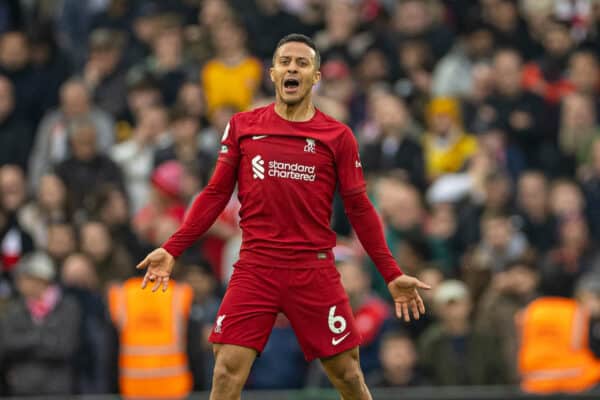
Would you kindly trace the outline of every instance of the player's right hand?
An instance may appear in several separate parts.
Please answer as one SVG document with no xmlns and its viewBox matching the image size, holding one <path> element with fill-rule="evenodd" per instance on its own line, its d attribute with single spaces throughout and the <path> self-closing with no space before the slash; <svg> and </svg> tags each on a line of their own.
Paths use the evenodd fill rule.
<svg viewBox="0 0 600 400">
<path fill-rule="evenodd" d="M 163 292 L 167 290 L 169 281 L 175 262 L 175 258 L 163 248 L 157 248 L 148 254 L 136 267 L 136 269 L 146 269 L 146 273 L 143 279 L 141 287 L 143 289 L 147 286 L 148 282 L 153 282 L 152 292 L 155 292 L 162 285 Z"/>
</svg>

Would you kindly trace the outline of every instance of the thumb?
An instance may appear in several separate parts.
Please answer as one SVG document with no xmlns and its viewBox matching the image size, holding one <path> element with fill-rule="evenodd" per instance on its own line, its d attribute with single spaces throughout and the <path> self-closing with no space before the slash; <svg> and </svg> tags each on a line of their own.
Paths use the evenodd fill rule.
<svg viewBox="0 0 600 400">
<path fill-rule="evenodd" d="M 150 261 L 148 256 L 141 261 L 141 262 L 137 264 L 136 269 L 143 269 L 147 268 L 150 264 Z"/>
<path fill-rule="evenodd" d="M 415 286 L 418 288 L 422 289 L 426 289 L 428 290 L 432 288 L 430 285 L 428 285 L 421 281 L 415 278 Z"/>
</svg>

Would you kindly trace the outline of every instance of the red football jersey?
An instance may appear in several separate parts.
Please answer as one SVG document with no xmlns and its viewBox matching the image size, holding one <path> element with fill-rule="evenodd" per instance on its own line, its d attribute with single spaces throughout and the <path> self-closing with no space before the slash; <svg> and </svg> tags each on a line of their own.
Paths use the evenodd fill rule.
<svg viewBox="0 0 600 400">
<path fill-rule="evenodd" d="M 223 135 L 219 161 L 228 163 L 237 168 L 238 196 L 241 203 L 240 216 L 240 226 L 243 232 L 243 241 L 240 253 L 240 263 L 257 263 L 264 266 L 305 268 L 332 263 L 333 257 L 331 250 L 336 245 L 336 236 L 330 226 L 334 193 L 338 185 L 342 196 L 366 191 L 356 140 L 348 127 L 317 110 L 309 121 L 301 122 L 288 121 L 277 115 L 272 104 L 252 111 L 237 114 L 232 118 Z"/>
</svg>

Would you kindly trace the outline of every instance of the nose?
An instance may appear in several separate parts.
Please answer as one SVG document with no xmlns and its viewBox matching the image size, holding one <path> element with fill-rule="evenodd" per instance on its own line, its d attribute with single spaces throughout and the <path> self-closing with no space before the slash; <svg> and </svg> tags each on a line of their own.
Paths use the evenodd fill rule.
<svg viewBox="0 0 600 400">
<path fill-rule="evenodd" d="M 293 73 L 297 72 L 298 69 L 296 64 L 295 62 L 291 62 L 288 66 L 288 71 L 289 73 Z"/>
</svg>

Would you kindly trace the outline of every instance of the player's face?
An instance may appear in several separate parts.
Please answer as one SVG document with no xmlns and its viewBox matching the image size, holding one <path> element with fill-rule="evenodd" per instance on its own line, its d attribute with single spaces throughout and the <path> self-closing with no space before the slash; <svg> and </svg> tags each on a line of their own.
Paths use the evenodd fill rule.
<svg viewBox="0 0 600 400">
<path fill-rule="evenodd" d="M 320 73 L 317 69 L 315 63 L 315 51 L 304 43 L 296 42 L 290 42 L 281 46 L 277 51 L 274 58 L 274 64 L 270 71 L 270 76 L 275 86 L 278 97 L 285 103 L 289 105 L 294 105 L 300 103 L 310 92 L 312 88 L 320 79 Z"/>
</svg>

